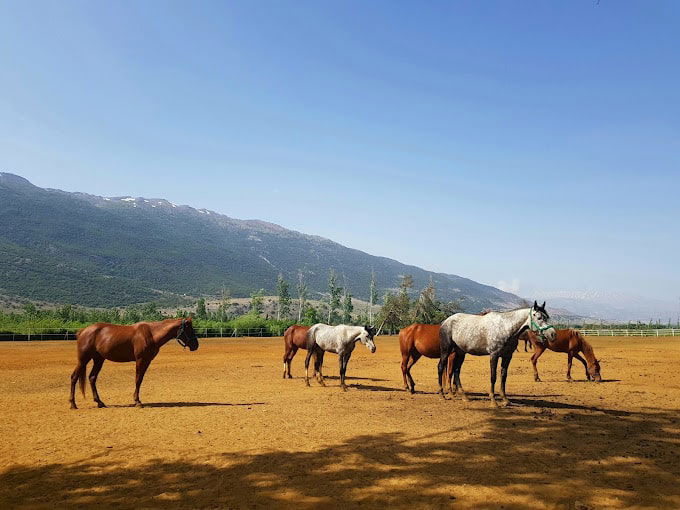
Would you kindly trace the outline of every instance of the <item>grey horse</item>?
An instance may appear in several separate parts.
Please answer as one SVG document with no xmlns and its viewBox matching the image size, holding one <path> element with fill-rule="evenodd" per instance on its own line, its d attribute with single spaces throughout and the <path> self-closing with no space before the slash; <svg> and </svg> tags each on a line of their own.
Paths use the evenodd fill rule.
<svg viewBox="0 0 680 510">
<path fill-rule="evenodd" d="M 315 369 L 319 383 L 325 385 L 322 373 L 323 358 L 326 351 L 338 354 L 339 359 L 341 388 L 346 392 L 345 376 L 347 365 L 357 342 L 362 342 L 373 354 L 376 349 L 374 338 L 376 331 L 372 326 L 358 326 L 344 325 L 332 326 L 325 324 L 314 324 L 307 333 L 307 355 L 305 361 L 305 383 L 309 387 L 309 363 L 312 355 L 316 354 Z"/>
<path fill-rule="evenodd" d="M 555 328 L 548 324 L 549 316 L 545 309 L 545 302 L 540 307 L 535 300 L 532 308 L 524 308 L 508 312 L 491 312 L 481 316 L 462 313 L 454 314 L 443 321 L 440 330 L 440 361 L 438 367 L 439 390 L 443 398 L 442 375 L 449 356 L 454 353 L 453 370 L 455 385 L 451 384 L 451 394 L 455 395 L 460 390 L 463 399 L 467 400 L 460 381 L 460 372 L 466 353 L 478 356 L 490 355 L 490 390 L 489 394 L 492 404 L 498 405 L 495 398 L 495 387 L 498 359 L 501 358 L 501 387 L 500 396 L 504 406 L 509 404 L 505 390 L 508 367 L 518 343 L 519 336 L 528 329 L 538 334 L 544 342 L 553 340 L 555 336 Z"/>
</svg>

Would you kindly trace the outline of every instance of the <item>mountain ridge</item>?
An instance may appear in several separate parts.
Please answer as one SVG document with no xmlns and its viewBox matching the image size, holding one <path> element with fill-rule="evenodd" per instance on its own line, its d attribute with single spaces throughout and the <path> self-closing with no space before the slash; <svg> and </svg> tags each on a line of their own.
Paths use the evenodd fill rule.
<svg viewBox="0 0 680 510">
<path fill-rule="evenodd" d="M 386 257 L 371 255 L 317 235 L 306 234 L 258 219 L 239 220 L 207 209 L 177 204 L 164 199 L 127 196 L 111 197 L 39 187 L 22 177 L 8 172 L 0 172 L 0 270 L 3 276 L 0 292 L 10 295 L 93 306 L 122 305 L 151 300 L 160 294 L 216 295 L 225 286 L 236 296 L 242 296 L 260 288 L 273 290 L 277 273 L 281 272 L 293 284 L 301 270 L 311 291 L 323 296 L 330 267 L 336 271 L 341 285 L 344 274 L 350 292 L 358 298 L 367 297 L 371 269 L 376 272 L 380 294 L 397 288 L 399 275 L 414 274 L 414 291 L 425 286 L 430 277 L 434 280 L 439 296 L 445 299 L 462 299 L 463 306 L 472 312 L 487 308 L 512 308 L 522 302 L 518 296 L 457 275 L 433 272 Z"/>
</svg>

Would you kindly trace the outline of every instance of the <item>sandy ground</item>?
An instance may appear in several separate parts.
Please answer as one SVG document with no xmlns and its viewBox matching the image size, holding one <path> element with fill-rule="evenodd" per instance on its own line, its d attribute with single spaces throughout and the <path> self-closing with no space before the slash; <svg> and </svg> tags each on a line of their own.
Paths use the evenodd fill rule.
<svg viewBox="0 0 680 510">
<path fill-rule="evenodd" d="M 338 387 L 336 356 L 326 355 L 327 387 L 304 387 L 302 353 L 293 361 L 293 380 L 282 380 L 282 339 L 207 339 L 195 353 L 184 351 L 174 342 L 165 347 L 151 366 L 142 389 L 143 409 L 131 408 L 134 364 L 105 363 L 99 382 L 100 395 L 110 408 L 96 409 L 89 392 L 76 411 L 68 409 L 68 386 L 75 359 L 75 345 L 71 342 L 0 343 L 0 508 L 87 508 L 91 507 L 152 508 L 388 507 L 431 508 L 680 508 L 680 339 L 591 339 L 602 365 L 603 384 L 585 383 L 582 367 L 574 365 L 575 383 L 565 382 L 566 355 L 546 352 L 539 366 L 544 383 L 533 383 L 529 354 L 518 352 L 511 365 L 508 388 L 513 406 L 492 410 L 485 394 L 488 387 L 488 358 L 467 357 L 461 376 L 472 402 L 444 401 L 433 393 L 436 388 L 436 361 L 422 358 L 412 371 L 420 392 L 413 396 L 403 391 L 397 337 L 381 337 L 375 355 L 358 345 L 348 368 L 352 388 L 344 394 Z"/>
</svg>

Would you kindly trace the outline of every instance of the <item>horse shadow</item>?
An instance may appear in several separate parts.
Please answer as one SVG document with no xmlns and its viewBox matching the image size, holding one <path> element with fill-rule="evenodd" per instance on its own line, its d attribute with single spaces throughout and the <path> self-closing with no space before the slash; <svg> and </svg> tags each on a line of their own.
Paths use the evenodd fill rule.
<svg viewBox="0 0 680 510">
<path fill-rule="evenodd" d="M 362 380 L 376 382 L 384 382 L 389 381 L 386 379 L 366 377 L 354 377 L 346 376 L 345 380 L 347 381 L 354 380 Z M 341 379 L 340 378 L 339 376 L 331 375 L 328 376 L 324 375 L 324 379 L 337 380 Z"/>
<path fill-rule="evenodd" d="M 388 387 L 375 385 L 370 385 L 357 383 L 350 386 L 360 390 L 374 391 L 377 392 L 400 392 L 404 390 L 401 388 Z"/>
<path fill-rule="evenodd" d="M 194 407 L 232 406 L 245 406 L 266 405 L 266 402 L 238 403 L 212 402 L 193 402 L 159 402 L 143 403 L 143 408 L 171 408 Z M 107 405 L 107 407 L 114 408 L 128 408 L 135 407 L 135 404 L 124 404 L 122 405 Z"/>
<path fill-rule="evenodd" d="M 590 381 L 586 379 L 580 379 L 576 380 L 567 381 L 570 383 L 592 383 L 596 384 L 607 383 L 621 382 L 621 380 L 617 379 L 602 379 L 601 381 L 597 382 Z"/>
</svg>

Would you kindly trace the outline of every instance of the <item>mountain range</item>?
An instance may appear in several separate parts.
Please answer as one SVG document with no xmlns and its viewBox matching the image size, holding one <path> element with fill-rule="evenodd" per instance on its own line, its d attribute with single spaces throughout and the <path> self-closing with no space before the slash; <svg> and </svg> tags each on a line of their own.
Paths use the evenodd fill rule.
<svg viewBox="0 0 680 510">
<path fill-rule="evenodd" d="M 175 204 L 164 199 L 127 196 L 107 197 L 37 187 L 21 176 L 0 172 L 0 294 L 56 303 L 68 303 L 89 306 L 122 306 L 159 299 L 165 296 L 216 296 L 225 288 L 234 296 L 246 296 L 258 289 L 273 293 L 279 273 L 294 286 L 301 271 L 314 298 L 326 293 L 329 270 L 336 271 L 340 285 L 345 285 L 355 297 L 367 299 L 371 272 L 375 272 L 380 295 L 397 287 L 403 275 L 412 274 L 415 291 L 425 287 L 431 278 L 441 300 L 460 299 L 464 309 L 474 313 L 486 308 L 505 309 L 518 306 L 522 300 L 517 296 L 457 275 L 432 272 L 387 258 L 371 255 L 317 236 L 304 234 L 265 221 L 236 219 L 208 210 Z"/>
</svg>

